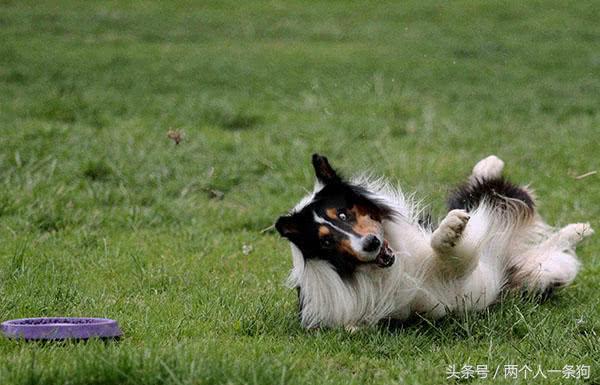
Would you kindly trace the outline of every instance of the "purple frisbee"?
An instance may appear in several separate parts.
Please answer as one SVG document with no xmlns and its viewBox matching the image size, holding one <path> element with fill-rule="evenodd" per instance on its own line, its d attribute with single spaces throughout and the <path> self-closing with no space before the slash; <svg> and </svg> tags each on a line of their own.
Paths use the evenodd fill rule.
<svg viewBox="0 0 600 385">
<path fill-rule="evenodd" d="M 53 317 L 44 317 L 40 318 L 28 318 L 5 321 L 1 325 L 2 332 L 9 338 L 32 340 L 55 340 L 76 339 L 103 338 L 116 338 L 121 337 L 122 333 L 116 321 L 104 318 Z"/>
</svg>

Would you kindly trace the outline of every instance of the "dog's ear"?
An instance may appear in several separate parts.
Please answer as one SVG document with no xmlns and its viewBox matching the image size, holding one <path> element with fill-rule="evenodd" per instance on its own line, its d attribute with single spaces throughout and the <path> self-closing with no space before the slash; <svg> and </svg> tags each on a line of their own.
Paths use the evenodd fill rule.
<svg viewBox="0 0 600 385">
<path fill-rule="evenodd" d="M 328 161 L 326 157 L 315 153 L 312 157 L 312 163 L 314 167 L 317 179 L 323 184 L 327 184 L 335 182 L 339 182 L 341 179 L 336 172 L 331 166 Z"/>
<path fill-rule="evenodd" d="M 300 234 L 300 230 L 298 220 L 295 215 L 290 215 L 284 216 L 279 217 L 275 225 L 276 230 L 278 231 L 281 236 L 287 238 L 291 240 L 296 238 Z"/>
</svg>

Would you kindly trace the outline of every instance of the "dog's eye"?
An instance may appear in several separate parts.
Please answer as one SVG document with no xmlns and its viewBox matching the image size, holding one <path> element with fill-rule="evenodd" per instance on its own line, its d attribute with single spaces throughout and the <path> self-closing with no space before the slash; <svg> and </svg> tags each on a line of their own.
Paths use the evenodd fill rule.
<svg viewBox="0 0 600 385">
<path fill-rule="evenodd" d="M 338 214 L 339 219 L 343 221 L 346 221 L 347 219 L 347 215 L 343 212 L 342 212 Z"/>
<path fill-rule="evenodd" d="M 333 246 L 333 239 L 330 237 L 325 237 L 320 239 L 322 247 L 327 248 L 329 248 Z"/>
</svg>

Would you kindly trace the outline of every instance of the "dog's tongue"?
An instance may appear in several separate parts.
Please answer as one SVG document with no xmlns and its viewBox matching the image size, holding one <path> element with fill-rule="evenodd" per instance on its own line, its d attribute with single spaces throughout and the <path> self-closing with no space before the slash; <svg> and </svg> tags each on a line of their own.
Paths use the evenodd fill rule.
<svg viewBox="0 0 600 385">
<path fill-rule="evenodd" d="M 377 257 L 376 256 L 375 262 L 379 267 L 384 268 L 390 267 L 394 262 L 396 260 L 392 251 L 389 247 L 388 243 L 385 239 L 383 245 L 381 248 L 380 252 Z"/>
</svg>

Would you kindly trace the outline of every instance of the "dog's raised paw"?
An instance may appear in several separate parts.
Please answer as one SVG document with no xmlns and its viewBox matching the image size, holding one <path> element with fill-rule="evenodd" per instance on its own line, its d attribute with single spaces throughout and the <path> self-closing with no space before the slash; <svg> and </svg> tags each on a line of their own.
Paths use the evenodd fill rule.
<svg viewBox="0 0 600 385">
<path fill-rule="evenodd" d="M 465 210 L 461 209 L 454 209 L 449 212 L 443 222 L 443 223 L 451 228 L 457 232 L 462 232 L 464 229 L 470 218 L 470 216 Z"/>
<path fill-rule="evenodd" d="M 504 162 L 498 157 L 494 155 L 491 155 L 479 161 L 474 167 L 472 173 L 472 177 L 480 179 L 495 179 L 501 177 L 504 166 Z"/>
<path fill-rule="evenodd" d="M 469 214 L 465 210 L 459 209 L 451 210 L 443 220 L 439 226 L 434 232 L 432 238 L 432 247 L 435 249 L 444 251 L 454 247 L 457 243 L 462 235 L 467 224 L 470 218 Z"/>
</svg>

